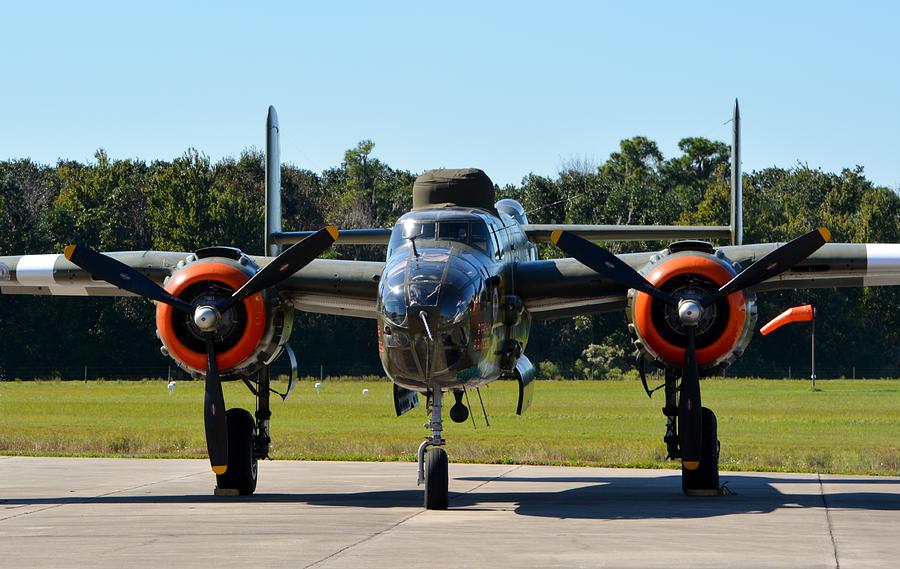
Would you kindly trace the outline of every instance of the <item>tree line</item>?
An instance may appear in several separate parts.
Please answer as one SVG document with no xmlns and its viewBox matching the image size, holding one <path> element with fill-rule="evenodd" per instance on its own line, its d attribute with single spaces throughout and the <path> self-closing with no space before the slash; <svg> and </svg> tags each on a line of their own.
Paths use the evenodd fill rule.
<svg viewBox="0 0 900 569">
<path fill-rule="evenodd" d="M 171 161 L 115 160 L 101 150 L 90 163 L 62 160 L 51 166 L 18 159 L 0 163 L 0 256 L 60 252 L 65 245 L 76 241 L 104 251 L 145 250 L 191 251 L 210 245 L 233 245 L 252 255 L 263 252 L 264 156 L 256 149 L 215 162 L 194 149 Z M 679 141 L 680 154 L 666 160 L 653 140 L 636 137 L 625 140 L 601 165 L 572 160 L 554 176 L 526 175 L 520 183 L 497 188 L 497 196 L 519 199 L 534 223 L 651 224 L 727 224 L 729 215 L 729 146 L 697 136 Z M 88 367 L 165 367 L 170 361 L 159 353 L 150 303 L 138 298 L 83 298 L 0 296 L 0 377 L 16 377 L 16 370 L 39 368 L 57 372 Z M 774 167 L 743 174 L 745 242 L 786 241 L 816 226 L 828 226 L 837 242 L 900 242 L 900 198 L 892 189 L 870 183 L 859 166 L 832 173 L 799 164 L 789 168 Z M 345 228 L 389 226 L 410 207 L 414 172 L 392 168 L 374 156 L 374 142 L 365 140 L 346 152 L 340 165 L 318 173 L 288 164 L 282 166 L 283 226 L 290 230 L 317 228 L 329 223 Z M 824 369 L 875 368 L 890 376 L 900 367 L 900 290 L 889 288 L 770 292 L 759 296 L 760 324 L 794 304 L 813 302 L 819 312 L 818 343 L 819 365 Z M 526 353 L 546 371 L 565 375 L 614 374 L 628 365 L 631 351 L 621 313 L 568 319 L 536 324 Z M 339 364 L 346 373 L 380 373 L 373 321 L 298 313 L 291 341 L 305 370 Z M 808 330 L 790 326 L 772 337 L 756 337 L 732 373 L 808 366 Z M 383 260 L 384 247 L 343 247 L 327 253 L 337 258 Z M 665 243 L 605 243 L 614 253 L 663 248 Z M 542 259 L 561 255 L 552 245 L 540 245 Z"/>
</svg>

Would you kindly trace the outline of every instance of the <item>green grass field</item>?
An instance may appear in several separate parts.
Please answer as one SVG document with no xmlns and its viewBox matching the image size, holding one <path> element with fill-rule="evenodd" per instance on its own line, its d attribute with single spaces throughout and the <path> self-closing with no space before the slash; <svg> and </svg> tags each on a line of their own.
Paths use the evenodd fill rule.
<svg viewBox="0 0 900 569">
<path fill-rule="evenodd" d="M 819 381 L 820 391 L 811 391 L 808 381 L 703 380 L 703 402 L 718 414 L 722 470 L 767 470 L 900 475 L 900 380 Z M 470 396 L 477 426 L 444 421 L 448 448 L 452 461 L 645 467 L 673 467 L 678 465 L 665 460 L 661 393 L 649 400 L 636 381 L 538 381 L 533 406 L 523 418 L 515 416 L 516 384 L 502 381 L 481 389 L 492 426 L 486 428 L 474 393 Z M 165 380 L 134 382 L 97 381 L 0 382 L 0 454 L 169 457 L 205 457 L 202 420 L 202 382 L 179 381 L 173 396 L 168 393 Z M 389 381 L 325 381 L 318 396 L 311 381 L 303 381 L 286 404 L 273 396 L 273 459 L 413 460 L 416 447 L 426 433 L 424 404 L 404 417 L 394 417 Z M 229 405 L 253 408 L 253 399 L 241 383 L 227 383 L 224 394 Z"/>
</svg>

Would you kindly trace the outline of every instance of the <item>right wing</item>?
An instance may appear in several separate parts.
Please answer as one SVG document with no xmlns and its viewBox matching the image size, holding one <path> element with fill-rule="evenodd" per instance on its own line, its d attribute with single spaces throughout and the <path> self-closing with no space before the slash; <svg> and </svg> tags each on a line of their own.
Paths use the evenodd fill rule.
<svg viewBox="0 0 900 569">
<path fill-rule="evenodd" d="M 732 239 L 732 230 L 730 226 L 680 226 L 636 225 L 597 225 L 575 224 L 522 224 L 521 227 L 531 242 L 538 243 L 549 243 L 551 234 L 554 230 L 562 230 L 579 236 L 590 241 L 672 241 L 684 239 L 703 239 L 707 240 L 720 239 Z"/>
<path fill-rule="evenodd" d="M 312 312 L 370 318 L 376 318 L 376 305 L 379 280 L 384 266 L 384 262 L 350 261 L 326 259 L 315 259 L 310 264 L 277 285 L 277 290 L 290 300 L 298 309 Z M 0 256 L 0 294 L 76 296 L 134 296 L 106 282 L 92 279 L 90 274 L 70 262 L 61 254 Z M 161 285 L 191 253 L 184 252 L 137 251 L 103 253 L 139 271 Z M 273 257 L 250 257 L 261 267 L 269 263 Z"/>
</svg>

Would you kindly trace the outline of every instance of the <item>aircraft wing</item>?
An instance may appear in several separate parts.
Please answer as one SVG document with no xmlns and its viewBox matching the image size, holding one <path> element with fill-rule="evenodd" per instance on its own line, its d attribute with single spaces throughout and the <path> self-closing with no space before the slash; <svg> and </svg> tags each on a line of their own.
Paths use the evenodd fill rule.
<svg viewBox="0 0 900 569">
<path fill-rule="evenodd" d="M 582 314 L 609 312 L 626 308 L 626 288 L 600 276 L 573 258 L 520 262 L 515 265 L 508 279 L 513 292 L 521 297 L 533 319 L 540 320 L 569 317 Z M 900 244 L 851 244 L 829 243 L 791 269 L 752 288 L 757 293 L 771 290 L 900 285 Z M 758 244 L 720 247 L 724 254 L 741 267 L 745 267 L 777 248 L 781 243 Z M 618 255 L 621 260 L 638 270 L 649 262 L 653 252 Z"/>
<path fill-rule="evenodd" d="M 385 263 L 376 262 L 315 259 L 308 265 L 278 285 L 277 289 L 299 309 L 313 312 L 371 318 L 376 318 L 375 306 L 377 297 L 378 281 Z M 70 262 L 61 254 L 0 256 L 0 294 L 79 296 L 134 296 L 128 292 L 102 281 L 92 279 L 90 274 Z M 182 252 L 136 251 L 105 253 L 111 257 L 141 272 L 160 285 L 190 253 Z M 262 267 L 271 261 L 272 257 L 250 257 Z"/>
<path fill-rule="evenodd" d="M 550 235 L 554 230 L 561 229 L 592 241 L 644 241 L 690 239 L 731 239 L 731 226 L 669 226 L 647 225 L 598 225 L 522 224 L 521 228 L 531 241 L 537 243 L 550 243 Z M 342 229 L 336 241 L 336 245 L 388 245 L 392 232 L 391 228 L 374 228 L 372 229 Z M 279 231 L 272 234 L 273 243 L 287 245 L 295 243 L 313 234 L 315 231 L 301 231 L 291 232 Z"/>
<path fill-rule="evenodd" d="M 561 230 L 574 234 L 591 241 L 667 241 L 683 239 L 730 239 L 732 230 L 730 226 L 670 226 L 648 225 L 616 225 L 554 224 L 522 224 L 521 228 L 532 242 L 539 243 L 549 243 L 552 232 L 556 230 Z"/>
</svg>

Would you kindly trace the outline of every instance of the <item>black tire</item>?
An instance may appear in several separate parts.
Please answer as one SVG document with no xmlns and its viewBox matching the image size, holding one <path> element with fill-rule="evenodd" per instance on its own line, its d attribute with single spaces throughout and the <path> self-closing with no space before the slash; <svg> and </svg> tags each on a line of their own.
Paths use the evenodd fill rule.
<svg viewBox="0 0 900 569">
<path fill-rule="evenodd" d="M 217 487 L 223 489 L 237 489 L 240 495 L 252 495 L 256 489 L 258 472 L 257 460 L 253 452 L 253 442 L 256 426 L 254 417 L 248 410 L 237 408 L 227 409 L 226 413 L 228 432 L 228 466 L 225 473 L 217 476 Z"/>
<path fill-rule="evenodd" d="M 442 447 L 430 447 L 426 454 L 425 465 L 425 481 L 424 504 L 427 510 L 446 510 L 448 506 L 448 456 Z"/>
<path fill-rule="evenodd" d="M 690 495 L 720 495 L 720 489 L 718 465 L 720 445 L 717 436 L 717 421 L 714 412 L 704 406 L 701 411 L 702 429 L 700 466 L 695 470 L 691 471 L 682 467 L 682 479 L 683 491 Z"/>
</svg>

